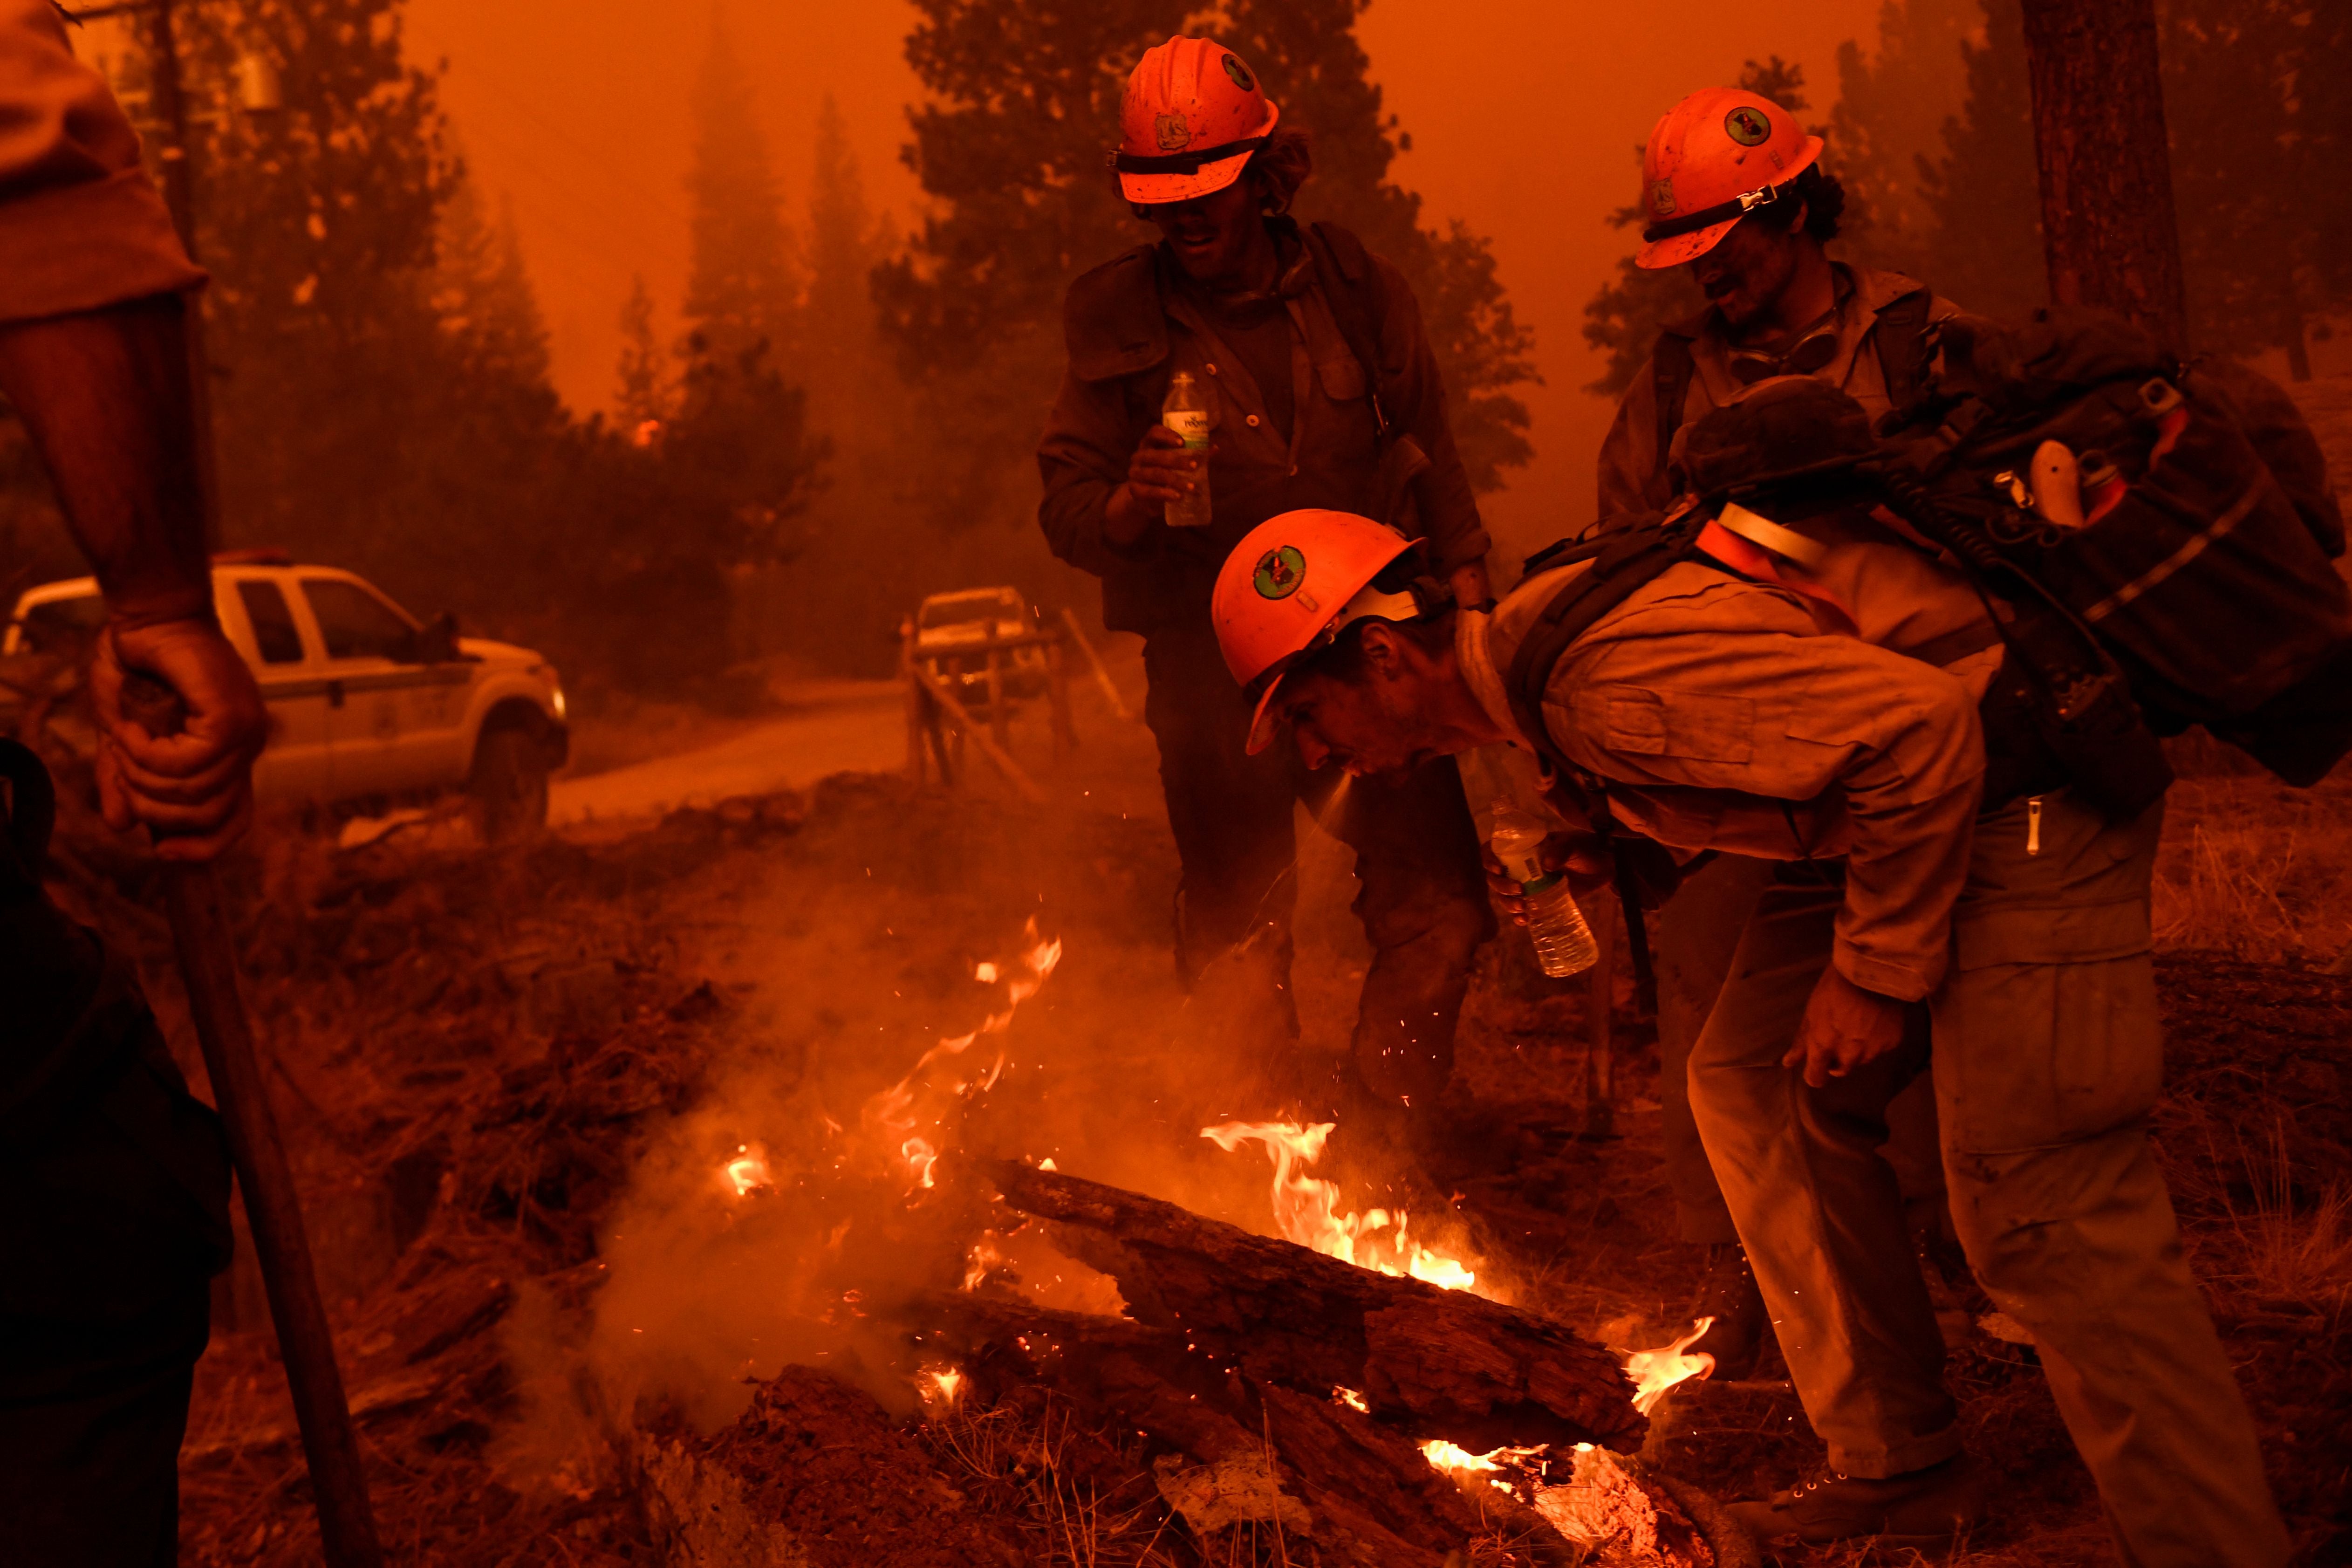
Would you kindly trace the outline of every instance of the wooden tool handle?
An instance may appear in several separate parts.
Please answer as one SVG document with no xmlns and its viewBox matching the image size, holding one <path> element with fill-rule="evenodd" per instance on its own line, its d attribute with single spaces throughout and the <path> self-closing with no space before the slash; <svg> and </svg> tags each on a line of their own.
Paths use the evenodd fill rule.
<svg viewBox="0 0 2352 1568">
<path fill-rule="evenodd" d="M 223 1120 L 288 1376 L 321 1525 L 323 1554 L 330 1568 L 381 1568 L 383 1560 L 360 1456 L 291 1172 L 261 1075 L 238 985 L 235 952 L 216 881 L 207 865 L 175 863 L 164 867 L 166 902 L 179 963 L 218 1110 Z M 121 700 L 123 715 L 161 739 L 184 729 L 186 706 L 172 689 L 142 672 L 128 671 Z"/>
</svg>

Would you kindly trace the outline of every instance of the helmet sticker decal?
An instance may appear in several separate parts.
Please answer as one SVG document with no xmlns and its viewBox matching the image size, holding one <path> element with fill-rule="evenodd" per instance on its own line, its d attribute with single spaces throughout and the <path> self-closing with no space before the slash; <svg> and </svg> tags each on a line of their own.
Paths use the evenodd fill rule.
<svg viewBox="0 0 2352 1568">
<path fill-rule="evenodd" d="M 1185 148 L 1191 140 L 1191 132 L 1184 115 L 1178 111 L 1157 115 L 1155 124 L 1158 143 L 1162 152 L 1175 152 Z"/>
<path fill-rule="evenodd" d="M 1769 140 L 1771 134 L 1771 122 L 1766 115 L 1755 108 L 1744 105 L 1732 110 L 1727 116 L 1724 128 L 1730 138 L 1741 146 L 1751 147 L 1759 145 Z"/>
<path fill-rule="evenodd" d="M 1270 600 L 1283 599 L 1298 591 L 1303 584 L 1306 563 L 1303 554 L 1297 548 L 1286 545 L 1266 552 L 1256 563 L 1253 577 L 1254 585 L 1261 596 Z"/>
<path fill-rule="evenodd" d="M 1232 53 L 1228 52 L 1222 55 L 1223 68 L 1234 82 L 1244 91 L 1255 90 L 1256 84 L 1247 68 Z"/>
<path fill-rule="evenodd" d="M 1660 217 L 1671 216 L 1675 213 L 1677 205 L 1671 178 L 1655 181 L 1652 188 L 1652 208 L 1654 216 Z"/>
</svg>

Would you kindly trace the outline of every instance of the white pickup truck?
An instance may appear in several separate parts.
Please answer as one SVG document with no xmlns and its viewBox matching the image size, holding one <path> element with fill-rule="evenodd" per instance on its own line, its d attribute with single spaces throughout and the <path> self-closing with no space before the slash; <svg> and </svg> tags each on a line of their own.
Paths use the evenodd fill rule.
<svg viewBox="0 0 2352 1568">
<path fill-rule="evenodd" d="M 532 830 L 546 820 L 549 777 L 568 757 L 566 702 L 555 668 L 531 649 L 457 635 L 447 616 L 423 624 L 363 579 L 336 568 L 299 564 L 275 552 L 238 552 L 216 557 L 213 574 L 216 606 L 225 633 L 252 668 L 271 717 L 270 735 L 253 773 L 257 797 L 263 802 L 338 805 L 413 799 L 460 789 L 467 792 L 481 837 L 496 841 Z M 81 578 L 37 586 L 21 595 L 0 647 L 0 656 L 77 656 L 105 617 L 94 578 Z"/>
</svg>

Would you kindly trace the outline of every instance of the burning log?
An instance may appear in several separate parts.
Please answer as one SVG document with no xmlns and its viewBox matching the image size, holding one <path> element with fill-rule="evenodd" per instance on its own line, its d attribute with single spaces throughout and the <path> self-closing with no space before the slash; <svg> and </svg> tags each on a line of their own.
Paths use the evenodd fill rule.
<svg viewBox="0 0 2352 1568">
<path fill-rule="evenodd" d="M 968 1294 L 934 1293 L 911 1302 L 907 1316 L 925 1325 L 923 1349 L 952 1354 L 972 1379 L 971 1397 L 988 1403 L 1019 1384 L 1047 1387 L 1094 1416 L 1176 1449 L 1197 1464 L 1163 1454 L 1155 1467 L 1162 1497 L 1199 1531 L 1246 1518 L 1318 1542 L 1330 1561 L 1376 1562 L 1389 1568 L 1439 1568 L 1447 1554 L 1429 1542 L 1469 1540 L 1487 1516 L 1527 1511 L 1500 1493 L 1474 1503 L 1458 1483 L 1432 1466 L 1418 1446 L 1321 1390 L 1316 1395 L 1251 1383 L 1180 1330 Z"/>
<path fill-rule="evenodd" d="M 1633 1389 L 1612 1353 L 1556 1324 L 1470 1294 L 1368 1270 L 1192 1214 L 1176 1205 L 1092 1182 L 1005 1161 L 987 1169 L 1011 1206 L 1046 1221 L 1056 1247 L 1115 1279 L 1139 1323 L 1173 1331 L 1250 1380 L 1324 1394 L 1336 1386 L 1361 1390 L 1370 1415 L 1392 1429 L 1482 1450 L 1506 1445 L 1591 1443 L 1622 1451 L 1640 1447 L 1647 1424 L 1633 1404 Z"/>
</svg>

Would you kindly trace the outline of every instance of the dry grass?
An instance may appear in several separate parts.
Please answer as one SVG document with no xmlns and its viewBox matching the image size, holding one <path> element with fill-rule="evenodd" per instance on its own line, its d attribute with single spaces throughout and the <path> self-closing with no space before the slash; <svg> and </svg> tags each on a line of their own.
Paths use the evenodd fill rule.
<svg viewBox="0 0 2352 1568">
<path fill-rule="evenodd" d="M 2154 889 L 2155 934 L 2159 951 L 2203 950 L 2263 963 L 2327 966 L 2352 952 L 2352 780 L 2339 774 L 2312 790 L 2295 790 L 2264 773 L 2183 777 L 2171 793 Z"/>
<path fill-rule="evenodd" d="M 1202 1555 L 1181 1550 L 1181 1527 L 1138 1468 L 1123 1484 L 1107 1488 L 1096 1473 L 1104 1450 L 1118 1451 L 1110 1433 L 1079 1428 L 1068 1405 L 1048 1399 L 1034 1416 L 1009 1401 L 980 1410 L 965 1400 L 935 1415 L 920 1433 L 927 1445 L 984 1510 L 1010 1515 L 1018 1522 L 1040 1568 L 1190 1568 L 1208 1563 L 1257 1565 L 1267 1559 Z"/>
</svg>

